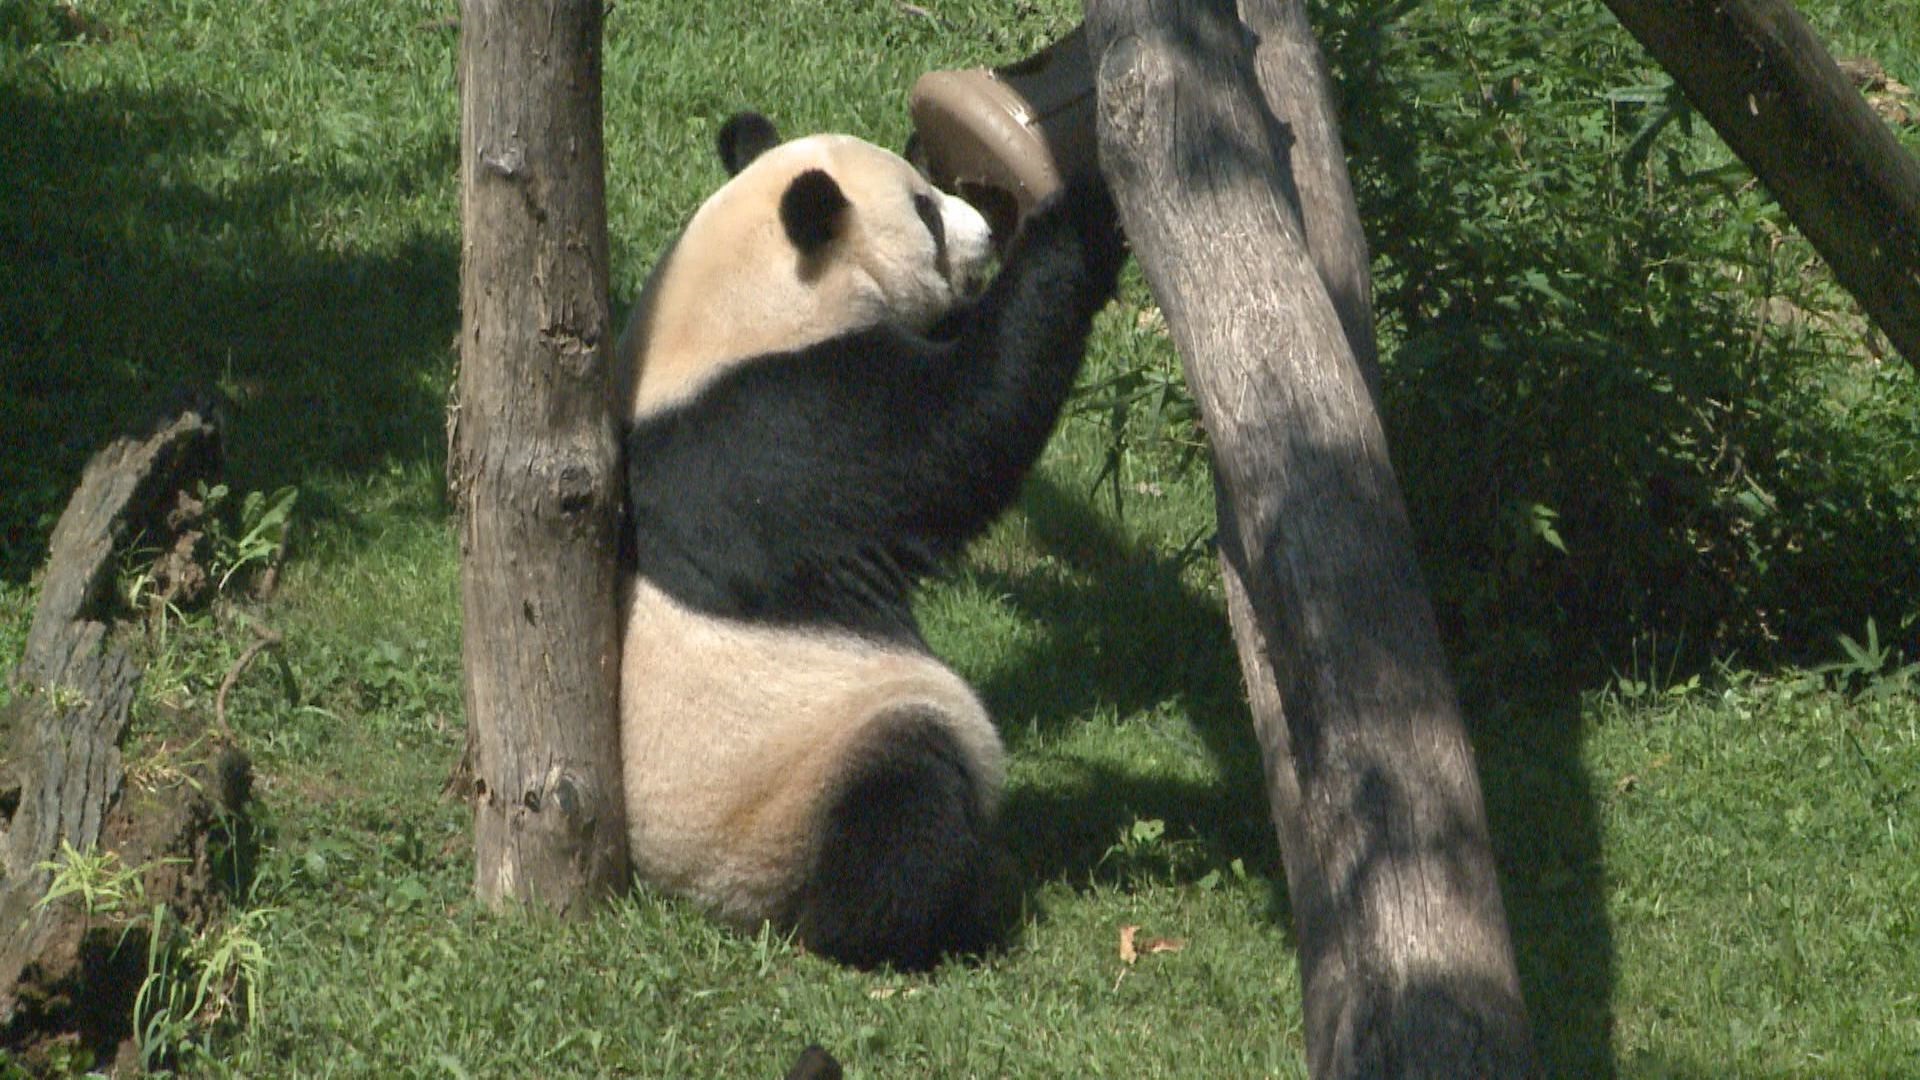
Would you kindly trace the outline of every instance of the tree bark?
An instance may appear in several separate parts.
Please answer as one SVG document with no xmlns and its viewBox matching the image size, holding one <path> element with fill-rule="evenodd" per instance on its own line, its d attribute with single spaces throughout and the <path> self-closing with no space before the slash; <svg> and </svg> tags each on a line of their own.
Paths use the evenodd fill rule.
<svg viewBox="0 0 1920 1080">
<path fill-rule="evenodd" d="M 1326 287 L 1344 334 L 1377 402 L 1380 388 L 1369 257 L 1339 131 L 1330 76 L 1313 35 L 1304 4 L 1282 0 L 1239 0 L 1239 16 L 1253 35 L 1254 73 L 1268 112 L 1280 123 L 1279 168 L 1283 192 L 1301 222 L 1307 250 Z"/>
<path fill-rule="evenodd" d="M 1300 164 L 1303 152 L 1338 154 L 1324 67 L 1296 2 L 1248 0 L 1250 28 L 1225 0 L 1088 0 L 1088 40 L 1097 69 L 1100 153 L 1134 250 L 1165 313 L 1210 438 L 1219 500 L 1221 553 L 1235 638 L 1252 701 L 1301 946 L 1309 1066 L 1316 1078 L 1530 1075 L 1535 1066 L 1473 760 L 1360 357 L 1372 334 L 1346 328 L 1364 316 L 1358 221 L 1330 178 L 1345 170 Z M 1294 206 L 1312 203 L 1318 225 L 1310 234 Z M 1277 109 L 1262 103 L 1256 56 Z M 1299 77 L 1280 79 L 1282 65 L 1301 65 Z"/>
<path fill-rule="evenodd" d="M 1908 363 L 1920 366 L 1920 163 L 1904 149 L 1844 75 L 1789 0 L 1606 0 L 1607 6 L 1673 78 L 1739 158 L 1752 170 Z"/>
<path fill-rule="evenodd" d="M 191 408 L 166 421 L 145 439 L 120 438 L 92 458 L 54 531 L 28 639 L 11 677 L 16 694 L 0 719 L 0 1054 L 33 1073 L 80 1048 L 122 1074 L 136 1068 L 139 1057 L 131 1020 L 155 923 L 151 912 L 162 905 L 174 924 L 198 929 L 217 908 L 216 839 L 243 848 L 252 842 L 242 817 L 251 775 L 245 756 L 229 747 L 158 775 L 127 775 L 122 753 L 142 672 L 125 646 L 113 584 L 130 545 L 159 548 L 158 565 L 184 553 L 190 563 L 207 506 L 189 493 L 219 477 L 219 431 Z M 116 869 L 138 874 L 140 903 L 85 904 L 72 896 L 48 901 L 53 870 L 67 851 L 111 857 Z M 182 715 L 168 721 L 181 735 L 194 735 L 193 717 Z"/>
<path fill-rule="evenodd" d="M 465 696 L 475 828 L 477 896 L 493 906 L 517 900 L 568 913 L 627 882 L 626 839 L 618 761 L 615 525 L 619 508 L 618 453 L 606 354 L 610 343 L 602 129 L 600 0 L 462 0 L 460 67 L 463 246 L 461 369 L 451 474 L 462 513 Z"/>
<path fill-rule="evenodd" d="M 163 425 L 146 439 L 119 438 L 91 459 L 51 538 L 49 559 L 25 647 L 11 678 L 19 696 L 1 729 L 12 738 L 5 757 L 5 789 L 18 791 L 18 804 L 0 829 L 0 1028 L 14 1020 L 17 984 L 24 970 L 41 960 L 58 922 L 68 914 L 41 904 L 51 875 L 43 866 L 67 846 L 86 853 L 102 842 L 104 822 L 120 797 L 124 776 L 120 749 L 142 672 L 110 632 L 116 554 L 137 536 L 163 537 L 171 502 L 194 481 L 216 477 L 221 454 L 218 430 L 191 410 Z"/>
</svg>

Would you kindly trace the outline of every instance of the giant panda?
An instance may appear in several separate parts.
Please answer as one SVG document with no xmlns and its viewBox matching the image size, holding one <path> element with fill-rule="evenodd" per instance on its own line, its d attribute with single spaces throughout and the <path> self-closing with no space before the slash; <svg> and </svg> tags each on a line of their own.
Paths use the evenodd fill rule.
<svg viewBox="0 0 1920 1080">
<path fill-rule="evenodd" d="M 747 112 L 723 125 L 718 148 L 731 178 L 697 210 L 648 280 L 615 353 L 627 418 L 628 581 L 620 675 L 621 753 L 632 857 L 638 877 L 742 928 L 771 923 L 813 951 L 852 965 L 919 969 L 990 945 L 996 930 L 990 835 L 1003 775 L 1003 745 L 975 692 L 927 648 L 909 604 L 917 584 L 1009 507 L 1051 433 L 1080 366 L 1091 319 L 1112 295 L 1125 250 L 1106 189 L 1082 182 L 1032 213 L 984 291 L 971 290 L 991 257 L 988 225 L 967 203 L 937 191 L 901 157 L 854 136 L 818 135 L 782 142 L 771 122 Z"/>
</svg>

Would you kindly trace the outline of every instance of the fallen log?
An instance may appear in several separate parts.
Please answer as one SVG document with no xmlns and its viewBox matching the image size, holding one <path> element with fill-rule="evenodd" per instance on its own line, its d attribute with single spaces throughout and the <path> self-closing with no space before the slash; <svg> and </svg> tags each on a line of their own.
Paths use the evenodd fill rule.
<svg viewBox="0 0 1920 1080">
<path fill-rule="evenodd" d="M 135 543 L 174 553 L 181 535 L 198 524 L 190 493 L 217 475 L 221 459 L 218 430 L 197 411 L 186 410 L 143 439 L 120 438 L 93 457 L 54 531 L 26 646 L 11 675 L 12 700 L 0 722 L 0 1049 L 30 1069 L 58 1043 L 83 1052 L 98 1067 L 129 1062 L 132 1004 L 145 973 L 146 939 L 142 924 L 156 903 L 190 926 L 213 907 L 214 825 L 244 803 L 248 784 L 245 758 L 229 750 L 171 772 L 169 779 L 130 790 L 122 753 L 142 672 L 119 635 L 115 576 L 127 548 Z M 141 910 L 110 910 L 48 893 L 64 860 L 104 856 L 123 870 Z"/>
</svg>

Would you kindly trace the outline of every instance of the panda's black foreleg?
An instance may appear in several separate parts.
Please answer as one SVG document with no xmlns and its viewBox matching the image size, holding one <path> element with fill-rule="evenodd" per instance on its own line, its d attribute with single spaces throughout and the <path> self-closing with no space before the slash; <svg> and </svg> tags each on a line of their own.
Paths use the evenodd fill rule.
<svg viewBox="0 0 1920 1080">
<path fill-rule="evenodd" d="M 1012 502 L 1025 475 L 1043 451 L 1079 373 L 1094 315 L 1112 298 L 1127 249 L 1110 192 L 1098 181 L 1079 181 L 1046 200 L 1028 217 L 988 291 L 942 326 L 953 365 L 966 373 L 965 390 L 948 398 L 945 415 L 924 428 L 935 435 L 939 449 L 917 479 L 926 491 L 947 492 L 941 481 L 961 481 L 945 495 L 951 520 L 964 520 L 970 531 L 980 529 Z"/>
<path fill-rule="evenodd" d="M 930 968 L 946 956 L 976 954 L 992 944 L 1000 928 L 990 871 L 994 861 L 987 835 L 991 825 L 980 806 L 965 752 L 940 717 L 926 708 L 907 708 L 879 721 L 835 789 L 828 794 L 822 831 L 794 911 L 798 937 L 807 948 L 843 963 L 867 969 L 885 963 L 906 971 Z"/>
</svg>

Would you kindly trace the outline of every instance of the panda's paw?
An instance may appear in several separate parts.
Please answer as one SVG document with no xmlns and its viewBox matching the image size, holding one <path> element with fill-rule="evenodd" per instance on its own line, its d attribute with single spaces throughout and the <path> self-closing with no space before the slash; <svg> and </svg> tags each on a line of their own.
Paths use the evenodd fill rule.
<svg viewBox="0 0 1920 1080">
<path fill-rule="evenodd" d="M 1110 279 L 1116 275 L 1127 254 L 1126 241 L 1111 191 L 1105 182 L 1096 177 L 1076 180 L 1061 193 L 1068 202 L 1076 229 L 1084 244 L 1088 265 L 1099 269 Z"/>
<path fill-rule="evenodd" d="M 811 950 L 863 969 L 885 963 L 904 970 L 927 970 L 948 955 L 970 955 L 983 951 L 998 938 L 1004 906 L 997 906 L 990 821 L 969 748 L 954 732 L 954 720 L 928 705 L 895 706 L 872 724 L 824 806 L 806 877 L 794 904 L 797 936 Z"/>
<path fill-rule="evenodd" d="M 1090 277 L 1090 293 L 1102 303 L 1112 294 L 1118 274 L 1128 251 L 1110 189 L 1097 175 L 1077 179 L 1036 206 L 1025 227 L 1027 244 L 1069 243 L 1077 248 L 1082 264 Z"/>
</svg>

